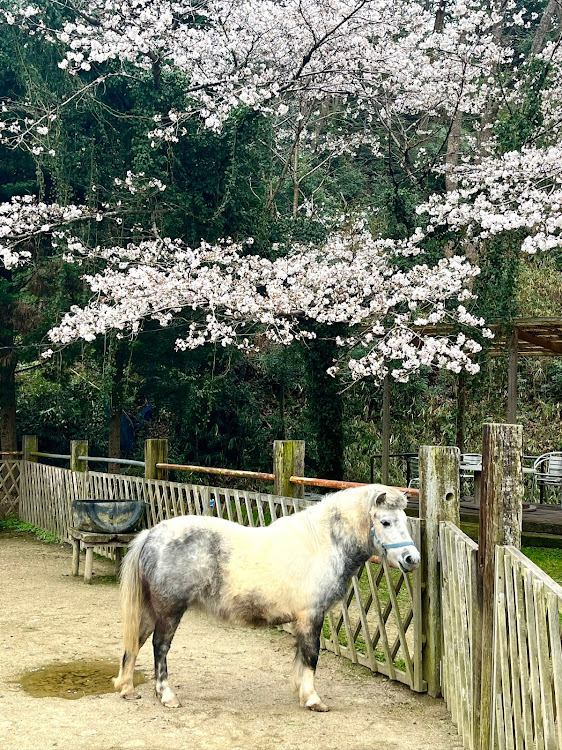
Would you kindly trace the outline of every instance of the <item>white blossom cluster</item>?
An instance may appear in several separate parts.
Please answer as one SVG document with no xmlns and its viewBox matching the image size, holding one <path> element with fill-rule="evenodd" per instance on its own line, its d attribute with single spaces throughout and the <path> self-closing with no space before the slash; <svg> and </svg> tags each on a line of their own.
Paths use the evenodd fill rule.
<svg viewBox="0 0 562 750">
<path fill-rule="evenodd" d="M 348 234 L 332 234 L 325 246 L 318 248 L 294 246 L 287 256 L 274 261 L 246 253 L 245 248 L 230 241 L 191 249 L 177 240 L 165 239 L 149 240 L 125 247 L 97 248 L 93 253 L 109 261 L 105 271 L 85 277 L 95 296 L 85 308 L 74 307 L 49 335 L 54 343 L 65 344 L 77 339 L 91 340 L 110 329 L 136 334 L 143 320 L 151 317 L 164 326 L 184 322 L 186 332 L 176 343 L 179 349 L 194 349 L 207 343 L 251 349 L 264 340 L 286 344 L 315 336 L 312 323 L 348 325 L 351 336 L 337 340 L 344 353 L 351 350 L 347 365 L 353 379 L 371 375 L 384 378 L 389 361 L 396 360 L 403 363 L 391 373 L 402 380 L 426 364 L 455 370 L 477 370 L 471 359 L 480 346 L 462 333 L 453 339 L 423 335 L 420 328 L 431 323 L 459 322 L 483 331 L 484 320 L 473 318 L 462 304 L 471 296 L 465 284 L 479 272 L 460 256 L 442 260 L 434 268 L 421 263 L 406 270 L 399 269 L 398 261 L 408 250 L 374 238 L 366 228 L 356 227 Z M 359 347 L 364 354 L 358 359 L 352 356 Z M 332 372 L 341 367 L 338 361 Z"/>
<path fill-rule="evenodd" d="M 49 29 L 39 4 L 11 0 L 10 21 L 30 26 L 67 47 L 59 66 L 75 73 L 112 60 L 149 71 L 155 65 L 185 76 L 186 111 L 173 111 L 153 130 L 153 136 L 175 139 L 183 116 L 198 112 L 207 127 L 219 129 L 233 108 L 243 105 L 283 115 L 285 104 L 296 93 L 312 102 L 335 95 L 388 119 L 395 113 L 435 115 L 457 111 L 478 112 L 495 84 L 482 73 L 511 57 L 511 49 L 499 43 L 494 32 L 499 16 L 480 0 L 460 0 L 449 6 L 445 28 L 435 30 L 435 14 L 429 3 L 403 0 L 282 0 L 77 0 L 66 9 L 74 18 L 58 29 Z M 504 2 L 503 13 L 515 6 Z"/>
<path fill-rule="evenodd" d="M 444 196 L 435 195 L 418 208 L 419 213 L 426 213 L 429 217 L 430 227 L 445 226 L 454 231 L 464 230 L 468 242 L 513 230 L 523 230 L 526 236 L 522 242 L 522 250 L 531 253 L 562 247 L 562 145 L 545 147 L 530 146 L 519 151 L 512 151 L 497 157 L 488 157 L 476 165 L 464 165 L 456 170 L 460 187 Z"/>
<path fill-rule="evenodd" d="M 44 234 L 51 234 L 59 228 L 84 219 L 90 213 L 85 207 L 72 205 L 68 206 L 61 206 L 57 204 L 47 204 L 37 200 L 34 196 L 14 197 L 10 202 L 0 203 L 0 266 L 11 269 L 29 262 L 32 256 L 30 250 L 26 248 L 26 243 L 38 236 Z"/>
</svg>

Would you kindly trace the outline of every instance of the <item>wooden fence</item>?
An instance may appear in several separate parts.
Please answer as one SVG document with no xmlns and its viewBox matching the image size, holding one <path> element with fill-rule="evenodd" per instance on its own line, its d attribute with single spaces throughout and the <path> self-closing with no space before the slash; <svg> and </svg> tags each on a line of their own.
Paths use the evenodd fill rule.
<svg viewBox="0 0 562 750">
<path fill-rule="evenodd" d="M 478 545 L 451 522 L 441 522 L 440 529 L 441 585 L 443 633 L 443 652 L 441 676 L 442 693 L 454 721 L 469 750 L 476 750 L 479 745 L 478 701 L 477 684 L 475 671 L 477 667 L 477 651 L 480 645 L 479 611 L 477 599 L 477 561 Z"/>
<path fill-rule="evenodd" d="M 560 750 L 562 746 L 562 647 L 561 642 L 562 588 L 517 549 L 510 546 L 496 548 L 493 669 L 492 702 L 492 748 L 521 750 Z"/>
<path fill-rule="evenodd" d="M 313 503 L 306 500 L 250 491 L 195 485 L 96 472 L 77 472 L 32 462 L 24 461 L 22 465 L 20 495 L 20 518 L 53 534 L 63 541 L 68 541 L 68 529 L 72 524 L 72 502 L 78 498 L 133 499 L 146 503 L 146 525 L 151 527 L 165 519 L 184 514 L 213 515 L 248 526 L 265 526 L 279 518 L 299 511 Z M 417 691 L 425 691 L 426 684 L 422 677 L 421 588 L 421 570 L 407 576 L 384 565 L 367 563 L 352 581 L 344 601 L 329 613 L 324 624 L 321 645 L 334 653 L 405 684 Z M 421 522 L 417 519 L 410 519 L 410 534 L 418 547 L 421 543 Z"/>
<path fill-rule="evenodd" d="M 14 460 L 2 460 L 0 463 L 0 518 L 12 516 L 17 516 L 19 503 L 20 461 Z"/>
<path fill-rule="evenodd" d="M 478 651 L 482 646 L 477 595 L 477 545 L 451 523 L 441 523 L 440 528 L 444 650 L 442 668 L 442 686 L 444 698 L 467 748 L 473 750 L 483 747 L 492 750 L 560 750 L 562 746 L 562 588 L 515 547 L 499 545 L 496 549 L 494 621 L 492 640 L 493 677 L 491 701 L 491 737 L 481 738 L 478 717 L 481 711 L 478 675 Z"/>
</svg>

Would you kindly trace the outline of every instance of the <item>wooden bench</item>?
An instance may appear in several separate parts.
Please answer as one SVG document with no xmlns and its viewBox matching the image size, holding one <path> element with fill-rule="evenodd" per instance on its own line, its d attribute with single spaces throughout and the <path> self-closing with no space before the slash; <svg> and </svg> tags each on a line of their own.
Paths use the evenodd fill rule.
<svg viewBox="0 0 562 750">
<path fill-rule="evenodd" d="M 116 576 L 119 572 L 124 549 L 135 537 L 137 533 L 102 533 L 83 531 L 77 528 L 71 527 L 69 533 L 73 549 L 72 564 L 72 576 L 79 576 L 80 553 L 82 545 L 86 553 L 84 576 L 84 583 L 90 584 L 92 580 L 93 570 L 93 557 L 94 547 L 109 547 L 115 549 L 115 566 Z"/>
</svg>

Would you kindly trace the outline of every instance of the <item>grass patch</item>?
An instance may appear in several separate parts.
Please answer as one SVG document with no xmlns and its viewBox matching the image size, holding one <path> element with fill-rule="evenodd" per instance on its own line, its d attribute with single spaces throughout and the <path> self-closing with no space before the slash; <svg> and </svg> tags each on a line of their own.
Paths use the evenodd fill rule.
<svg viewBox="0 0 562 750">
<path fill-rule="evenodd" d="M 522 547 L 521 552 L 536 564 L 558 583 L 562 586 L 562 549 L 535 547 Z"/>
<path fill-rule="evenodd" d="M 33 534 L 38 539 L 46 543 L 55 544 L 59 544 L 60 540 L 56 536 L 49 532 L 33 525 L 15 518 L 7 518 L 9 519 L 0 520 L 0 532 L 5 531 L 13 531 Z"/>
</svg>

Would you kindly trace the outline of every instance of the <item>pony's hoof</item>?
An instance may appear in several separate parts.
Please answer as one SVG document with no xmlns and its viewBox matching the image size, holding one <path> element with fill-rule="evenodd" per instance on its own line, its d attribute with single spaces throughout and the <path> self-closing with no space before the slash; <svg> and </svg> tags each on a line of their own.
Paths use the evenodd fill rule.
<svg viewBox="0 0 562 750">
<path fill-rule="evenodd" d="M 158 690 L 154 690 L 157 697 L 164 706 L 168 708 L 177 708 L 182 706 L 176 695 L 168 688 L 165 688 L 161 694 Z"/>
<path fill-rule="evenodd" d="M 312 711 L 317 712 L 327 712 L 331 709 L 319 699 L 315 698 L 316 699 L 309 699 L 305 705 L 305 707 Z"/>
<path fill-rule="evenodd" d="M 181 704 L 177 697 L 174 696 L 174 697 L 166 701 L 162 700 L 162 703 L 165 707 L 170 708 L 176 708 L 181 707 Z"/>
<path fill-rule="evenodd" d="M 121 697 L 126 700 L 136 700 L 141 698 L 141 694 L 133 690 L 127 690 L 129 691 L 124 691 L 120 693 L 120 697 Z"/>
</svg>

